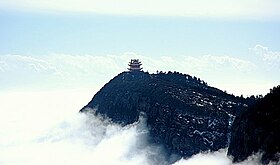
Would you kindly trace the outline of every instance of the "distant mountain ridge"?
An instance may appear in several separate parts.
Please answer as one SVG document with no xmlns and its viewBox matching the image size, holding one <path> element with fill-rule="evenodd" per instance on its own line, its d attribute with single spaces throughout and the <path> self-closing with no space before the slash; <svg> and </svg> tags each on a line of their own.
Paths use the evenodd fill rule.
<svg viewBox="0 0 280 165">
<path fill-rule="evenodd" d="M 248 105 L 256 101 L 253 99 L 246 99 L 228 94 L 218 89 L 209 86 L 198 78 L 176 72 L 161 73 L 155 74 L 151 74 L 143 72 L 123 72 L 116 76 L 97 92 L 91 101 L 84 107 L 79 112 L 89 112 L 95 109 L 97 113 L 108 117 L 114 122 L 126 125 L 138 121 L 140 115 L 144 113 L 147 120 L 151 142 L 163 145 L 166 150 L 169 154 L 176 154 L 180 156 L 187 157 L 202 151 L 215 151 L 228 146 L 228 141 L 230 137 L 230 129 L 233 119 L 244 111 Z"/>
</svg>

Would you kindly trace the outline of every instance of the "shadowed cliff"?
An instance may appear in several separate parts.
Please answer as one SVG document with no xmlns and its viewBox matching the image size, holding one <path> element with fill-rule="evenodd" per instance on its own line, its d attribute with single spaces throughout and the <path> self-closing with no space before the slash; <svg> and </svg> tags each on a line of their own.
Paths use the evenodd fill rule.
<svg viewBox="0 0 280 165">
<path fill-rule="evenodd" d="M 280 86 L 273 88 L 270 93 L 266 95 L 263 99 L 259 99 L 255 105 L 250 106 L 248 110 L 244 112 L 241 116 L 236 118 L 232 127 L 232 133 L 231 142 L 228 151 L 228 155 L 233 156 L 235 162 L 243 161 L 249 156 L 255 153 L 260 152 L 263 154 L 261 160 L 263 164 L 267 164 L 271 161 L 279 161 L 279 155 L 276 154 L 280 152 Z"/>
</svg>

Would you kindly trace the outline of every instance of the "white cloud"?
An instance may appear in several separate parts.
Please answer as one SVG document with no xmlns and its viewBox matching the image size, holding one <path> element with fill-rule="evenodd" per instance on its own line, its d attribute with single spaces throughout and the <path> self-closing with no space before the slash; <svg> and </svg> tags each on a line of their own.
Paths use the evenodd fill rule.
<svg viewBox="0 0 280 165">
<path fill-rule="evenodd" d="M 22 72 L 27 71 L 38 72 L 42 73 L 45 72 L 49 72 L 56 73 L 57 71 L 57 70 L 54 66 L 50 65 L 47 61 L 42 60 L 42 59 L 29 56 L 15 55 L 1 55 L 0 58 L 0 67 L 1 67 L 3 72 L 8 72 L 6 71 L 15 72 Z"/>
<path fill-rule="evenodd" d="M 85 165 L 96 164 L 106 164 L 110 165 L 121 164 L 129 165 L 136 164 L 147 164 L 154 161 L 165 161 L 161 159 L 159 148 L 149 146 L 146 141 L 147 132 L 144 121 L 137 124 L 124 127 L 109 122 L 98 117 L 82 115 L 77 113 L 90 99 L 94 95 L 89 91 L 79 91 L 34 92 L 15 92 L 1 93 L 0 98 L 1 102 L 0 107 L 0 155 L 0 165 L 33 165 L 37 164 L 48 165 L 52 164 L 57 165 L 63 164 L 72 165 L 81 164 Z M 157 165 L 163 163 L 153 163 Z"/>
<path fill-rule="evenodd" d="M 174 165 L 209 165 L 228 165 L 232 164 L 231 161 L 226 155 L 227 150 L 223 149 L 220 150 L 216 152 L 202 153 L 198 153 L 200 154 L 195 155 L 188 159 L 182 159 L 173 164 Z"/>
<path fill-rule="evenodd" d="M 2 61 L 0 61 L 0 70 L 1 72 L 5 72 L 5 67 L 7 66 L 6 62 Z"/>
<path fill-rule="evenodd" d="M 0 3 L 1 8 L 8 8 L 24 10 L 49 11 L 58 12 L 68 12 L 91 13 L 105 14 L 124 15 L 141 15 L 164 16 L 172 16 L 195 17 L 231 18 L 249 18 L 254 19 L 263 18 L 268 19 L 266 18 L 278 19 L 280 15 L 280 2 L 276 0 L 226 0 L 228 1 L 220 0 L 214 0 L 210 1 L 200 0 L 164 0 L 166 1 L 158 0 L 118 0 L 120 1 L 112 0 L 101 1 L 95 0 L 82 0 L 78 1 L 74 0 L 47 0 L 49 1 L 41 0 L 11 0 L 7 1 L 3 0 Z"/>
<path fill-rule="evenodd" d="M 196 61 L 200 64 L 202 64 L 209 69 L 216 69 L 220 70 L 223 68 L 225 69 L 229 67 L 235 70 L 243 72 L 255 70 L 256 69 L 256 65 L 253 63 L 249 61 L 246 61 L 241 59 L 228 56 L 218 56 L 210 55 L 206 55 L 199 58 L 198 57 Z M 192 62 L 191 59 L 190 62 Z"/>
<path fill-rule="evenodd" d="M 270 65 L 273 65 L 279 68 L 280 70 L 280 52 L 278 51 L 273 51 L 269 50 L 269 48 L 259 44 L 257 44 L 254 48 L 250 48 L 255 54 L 262 57 L 263 61 Z"/>
<path fill-rule="evenodd" d="M 1 77 L 0 82 L 1 90 L 21 89 L 61 89 L 90 88 L 97 90 L 115 76 L 120 73 L 127 70 L 127 63 L 132 58 L 138 58 L 142 61 L 144 70 L 154 74 L 157 70 L 166 72 L 171 71 L 176 71 L 198 77 L 206 81 L 209 85 L 214 86 L 238 95 L 243 94 L 264 94 L 269 91 L 269 87 L 272 87 L 273 82 L 262 78 L 264 72 L 258 72 L 259 68 L 252 62 L 229 56 L 224 56 L 206 55 L 197 57 L 191 56 L 171 57 L 173 56 L 151 57 L 145 56 L 131 52 L 121 55 L 108 55 L 104 56 L 84 55 L 53 54 L 44 56 L 5 55 L 0 56 L 0 75 Z"/>
<path fill-rule="evenodd" d="M 261 155 L 260 153 L 257 153 L 250 156 L 245 160 L 242 162 L 236 163 L 232 163 L 232 162 L 231 158 L 227 157 L 227 149 L 221 149 L 218 151 L 214 152 L 210 152 L 200 153 L 195 155 L 188 159 L 182 159 L 173 164 L 174 165 L 261 165 L 260 161 Z M 270 162 L 269 165 L 276 164 L 280 162 L 278 162 Z"/>
</svg>

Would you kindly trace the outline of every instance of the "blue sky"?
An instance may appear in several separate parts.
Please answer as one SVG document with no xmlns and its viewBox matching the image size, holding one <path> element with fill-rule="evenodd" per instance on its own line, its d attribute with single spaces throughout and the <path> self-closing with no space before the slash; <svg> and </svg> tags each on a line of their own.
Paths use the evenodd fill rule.
<svg viewBox="0 0 280 165">
<path fill-rule="evenodd" d="M 48 84 L 57 85 L 56 81 L 69 81 L 70 76 L 64 80 L 55 78 L 50 73 L 67 75 L 71 72 L 76 75 L 75 79 L 78 79 L 76 85 L 85 85 L 84 81 L 93 82 L 93 79 L 100 79 L 100 86 L 118 73 L 126 69 L 126 64 L 129 58 L 140 57 L 144 63 L 144 68 L 152 72 L 159 70 L 175 70 L 191 74 L 200 77 L 211 84 L 239 95 L 251 85 L 251 89 L 243 94 L 264 94 L 268 87 L 279 84 L 280 78 L 278 74 L 280 70 L 280 30 L 280 3 L 275 0 L 264 1 L 260 0 L 230 1 L 215 0 L 207 2 L 201 0 L 195 1 L 169 0 L 161 2 L 157 0 L 149 1 L 126 1 L 93 1 L 83 0 L 78 3 L 74 1 L 56 0 L 58 1 L 11 0 L 9 1 L 0 1 L 0 69 L 2 88 L 10 88 L 20 86 L 25 87 L 14 82 L 24 81 L 20 77 L 32 77 L 25 82 L 30 86 L 44 75 L 46 79 L 50 80 Z M 111 61 L 110 65 L 97 65 L 93 68 L 85 65 L 90 65 L 80 58 L 91 60 L 102 59 L 106 61 Z M 45 65 L 55 68 L 57 72 L 44 72 Z M 106 78 L 98 71 L 102 69 L 110 71 Z M 95 76 L 90 79 L 84 79 L 85 75 Z M 39 70 L 45 73 L 35 74 L 34 70 Z M 72 63 L 80 60 L 79 64 Z M 78 71 L 82 68 L 83 72 Z"/>
<path fill-rule="evenodd" d="M 196 18 L 174 17 L 138 16 L 116 16 L 112 15 L 82 14 L 58 14 L 17 11 L 1 11 L 0 43 L 1 45 L 0 54 L 25 54 L 38 55 L 47 54 L 51 52 L 61 52 L 73 54 L 86 54 L 93 53 L 101 55 L 104 54 L 121 53 L 129 51 L 155 56 L 170 55 L 176 56 L 181 55 L 230 54 L 240 56 L 246 55 L 249 48 L 259 44 L 263 44 L 272 49 L 278 49 L 280 41 L 280 22 L 277 20 L 232 20 L 216 19 Z"/>
</svg>

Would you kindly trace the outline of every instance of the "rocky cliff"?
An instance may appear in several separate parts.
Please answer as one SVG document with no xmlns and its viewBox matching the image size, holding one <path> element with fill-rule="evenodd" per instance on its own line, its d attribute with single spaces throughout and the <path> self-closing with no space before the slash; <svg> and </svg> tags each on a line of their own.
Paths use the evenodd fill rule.
<svg viewBox="0 0 280 165">
<path fill-rule="evenodd" d="M 270 161 L 279 161 L 279 154 L 277 155 L 280 151 L 280 86 L 279 86 L 272 89 L 270 93 L 266 95 L 263 99 L 258 100 L 256 104 L 252 106 L 239 117 L 236 118 L 232 127 L 232 133 L 231 140 L 228 151 L 228 155 L 233 156 L 235 162 L 242 161 L 246 159 L 249 156 L 255 153 L 260 152 L 263 154 L 261 160 L 263 164 L 267 164 Z"/>
<path fill-rule="evenodd" d="M 228 94 L 218 89 L 208 86 L 204 81 L 186 74 L 174 73 L 170 72 L 166 73 L 152 74 L 141 72 L 123 72 L 106 84 L 80 112 L 93 111 L 91 108 L 95 109 L 97 113 L 108 117 L 114 122 L 126 125 L 137 121 L 140 114 L 144 113 L 147 120 L 147 126 L 149 129 L 151 142 L 154 143 L 162 144 L 169 154 L 174 153 L 182 156 L 187 157 L 202 151 L 213 150 L 217 150 L 227 146 L 229 138 L 229 129 L 235 116 L 238 116 L 247 106 L 248 100 Z"/>
</svg>

